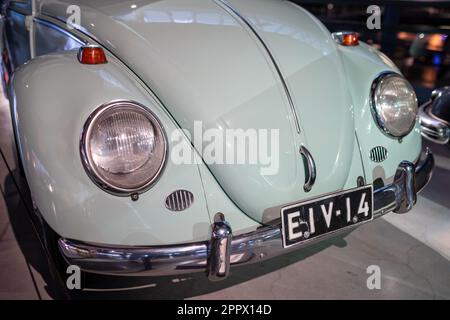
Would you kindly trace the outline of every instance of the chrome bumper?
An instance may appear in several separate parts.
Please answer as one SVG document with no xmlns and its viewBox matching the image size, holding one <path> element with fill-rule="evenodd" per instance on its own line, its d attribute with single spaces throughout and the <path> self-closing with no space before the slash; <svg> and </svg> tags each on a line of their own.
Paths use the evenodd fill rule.
<svg viewBox="0 0 450 320">
<path fill-rule="evenodd" d="M 431 110 L 432 102 L 426 103 L 419 108 L 419 115 L 421 127 L 421 133 L 423 137 L 435 143 L 442 144 L 448 144 L 450 141 L 450 126 L 443 121 L 435 117 L 431 114 Z"/>
<path fill-rule="evenodd" d="M 82 270 L 94 273 L 120 275 L 142 275 L 157 276 L 206 271 L 211 280 L 219 280 L 227 277 L 230 265 L 242 265 L 261 261 L 296 250 L 329 237 L 325 235 L 286 249 L 282 245 L 281 222 L 270 226 L 264 226 L 252 232 L 232 237 L 231 227 L 225 222 L 223 214 L 217 214 L 212 229 L 211 241 L 169 246 L 147 247 L 122 247 L 118 246 L 110 247 L 83 243 L 62 238 L 58 241 L 60 249 L 68 263 L 79 266 Z M 396 172 L 393 184 L 374 190 L 374 217 L 377 218 L 391 211 L 398 213 L 408 212 L 416 202 L 418 192 L 424 188 L 430 179 L 434 165 L 434 157 L 428 150 L 425 159 L 416 166 L 410 162 L 405 161 L 400 164 Z"/>
</svg>

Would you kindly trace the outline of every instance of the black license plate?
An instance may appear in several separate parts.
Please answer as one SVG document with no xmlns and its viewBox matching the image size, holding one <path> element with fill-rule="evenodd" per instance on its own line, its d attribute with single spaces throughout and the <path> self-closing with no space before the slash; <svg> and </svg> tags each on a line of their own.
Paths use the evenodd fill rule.
<svg viewBox="0 0 450 320">
<path fill-rule="evenodd" d="M 297 244 L 311 240 L 318 237 L 360 224 L 367 222 L 373 219 L 373 189 L 371 185 L 348 190 L 323 197 L 285 207 L 281 209 L 283 244 L 284 248 Z"/>
</svg>

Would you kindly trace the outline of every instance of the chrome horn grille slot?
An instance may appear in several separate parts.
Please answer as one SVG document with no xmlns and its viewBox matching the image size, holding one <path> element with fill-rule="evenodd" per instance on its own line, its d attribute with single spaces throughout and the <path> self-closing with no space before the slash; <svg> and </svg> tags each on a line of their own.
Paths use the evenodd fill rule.
<svg viewBox="0 0 450 320">
<path fill-rule="evenodd" d="M 382 146 L 378 146 L 371 149 L 370 154 L 370 159 L 374 162 L 378 163 L 382 162 L 387 159 L 388 153 L 388 152 L 386 148 Z"/>
<path fill-rule="evenodd" d="M 192 193 L 190 191 L 184 190 L 176 190 L 166 197 L 165 204 L 165 205 L 168 210 L 178 212 L 183 211 L 187 209 L 192 205 L 194 201 L 194 197 Z"/>
</svg>

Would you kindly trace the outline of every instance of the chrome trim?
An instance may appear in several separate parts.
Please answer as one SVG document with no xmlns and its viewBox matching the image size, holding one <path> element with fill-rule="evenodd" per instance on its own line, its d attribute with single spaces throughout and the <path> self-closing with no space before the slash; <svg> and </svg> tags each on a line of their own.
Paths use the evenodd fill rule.
<svg viewBox="0 0 450 320">
<path fill-rule="evenodd" d="M 66 31 L 78 38 L 86 44 L 94 42 L 99 43 L 98 39 L 81 26 L 77 25 L 70 25 L 74 28 Z M 64 29 L 65 26 L 67 26 L 67 21 L 57 16 L 52 15 L 48 13 L 38 12 L 35 17 L 35 19 L 39 19 L 53 24 L 59 27 Z"/>
<path fill-rule="evenodd" d="M 260 42 L 270 59 L 273 65 L 274 66 L 282 84 L 284 90 L 287 96 L 296 127 L 297 133 L 301 132 L 298 115 L 295 106 L 294 102 L 286 81 L 274 57 L 269 48 L 265 42 L 258 33 L 249 20 L 238 12 L 228 1 L 224 0 L 215 0 L 216 4 L 228 12 L 233 14 L 241 20 L 257 38 Z"/>
<path fill-rule="evenodd" d="M 111 194 L 118 196 L 129 196 L 136 193 L 143 193 L 150 189 L 158 180 L 167 162 L 168 144 L 165 130 L 157 117 L 153 112 L 143 105 L 135 101 L 127 100 L 114 100 L 98 107 L 90 114 L 83 127 L 80 137 L 80 143 L 79 145 L 81 161 L 86 172 L 89 177 L 98 187 Z M 143 110 L 147 115 L 149 119 L 161 134 L 161 137 L 163 141 L 164 150 L 162 162 L 158 170 L 152 178 L 144 185 L 135 189 L 126 189 L 117 187 L 112 185 L 103 179 L 97 174 L 95 169 L 91 165 L 86 147 L 86 140 L 89 135 L 91 125 L 102 113 L 111 108 L 120 106 L 129 106 Z"/>
<path fill-rule="evenodd" d="M 306 180 L 304 186 L 304 191 L 307 192 L 311 191 L 316 179 L 316 165 L 314 160 L 311 154 L 308 149 L 304 146 L 302 144 L 299 151 L 302 156 L 306 162 L 306 169 L 307 175 Z"/>
<path fill-rule="evenodd" d="M 168 210 L 172 211 L 179 212 L 183 211 L 187 209 L 193 204 L 194 200 L 194 196 L 191 191 L 179 189 L 173 192 L 167 196 L 165 202 L 165 206 Z"/>
<path fill-rule="evenodd" d="M 91 33 L 85 28 L 81 26 L 77 25 L 73 25 L 71 26 L 75 29 L 71 30 L 76 33 L 79 33 L 81 37 L 82 36 L 87 38 L 87 40 L 83 40 L 86 44 L 92 42 L 100 43 L 99 39 Z M 50 13 L 44 13 L 40 12 L 37 17 L 40 19 L 47 21 L 56 25 L 59 23 L 62 25 L 67 25 L 67 21 L 55 15 L 51 15 Z"/>
<path fill-rule="evenodd" d="M 438 88 L 437 88 L 432 91 L 431 96 L 431 101 L 435 101 L 438 97 L 439 99 L 443 93 L 447 91 L 450 91 L 450 86 L 446 86 Z"/>
<path fill-rule="evenodd" d="M 399 166 L 394 177 L 394 181 L 393 185 L 397 187 L 397 194 L 396 198 L 398 199 L 397 203 L 397 207 L 393 211 L 396 213 L 405 213 L 410 211 L 417 201 L 417 196 L 415 188 L 416 184 L 415 175 L 415 166 L 410 162 L 404 160 Z"/>
<path fill-rule="evenodd" d="M 439 96 L 435 96 L 432 101 L 427 102 L 419 108 L 419 114 L 421 129 L 421 135 L 425 138 L 435 143 L 440 144 L 448 144 L 450 141 L 450 127 L 445 121 L 438 118 L 431 113 L 432 102 Z"/>
<path fill-rule="evenodd" d="M 63 255 L 69 264 L 77 265 L 86 272 L 117 275 L 149 275 L 154 276 L 171 275 L 206 271 L 208 258 L 211 257 L 211 245 L 209 241 L 166 246 L 141 247 L 137 246 L 109 246 L 92 244 L 61 238 L 59 242 L 59 247 Z M 416 166 L 409 162 L 402 162 L 398 168 L 395 181 L 390 185 L 374 190 L 374 218 L 378 218 L 391 211 L 401 213 L 410 208 L 415 199 L 414 195 L 424 188 L 431 178 L 434 161 L 432 153 L 427 150 L 425 159 Z M 322 236 L 289 248 L 283 248 L 281 229 L 281 221 L 271 225 L 262 226 L 255 231 L 233 237 L 230 246 L 230 265 L 235 266 L 259 262 L 296 250 L 333 236 L 348 232 L 349 230 Z M 217 230 L 218 226 L 214 221 L 213 230 Z"/>
<path fill-rule="evenodd" d="M 408 135 L 414 128 L 417 122 L 413 121 L 408 131 L 408 132 L 401 136 L 396 136 L 391 134 L 384 124 L 384 120 L 381 118 L 376 109 L 376 99 L 375 92 L 379 84 L 384 80 L 388 78 L 394 77 L 398 77 L 403 79 L 407 81 L 403 76 L 395 72 L 390 71 L 386 71 L 381 73 L 376 77 L 372 83 L 370 90 L 370 96 L 369 100 L 371 112 L 374 119 L 378 127 L 386 136 L 399 140 Z M 417 96 L 416 101 L 417 103 Z"/>
<path fill-rule="evenodd" d="M 41 24 L 45 26 L 58 31 L 64 34 L 80 44 L 81 45 L 85 45 L 88 43 L 87 42 L 80 39 L 73 34 L 61 27 L 53 23 L 46 20 L 40 19 L 42 18 L 36 18 L 35 16 L 34 20 L 36 23 Z"/>
<path fill-rule="evenodd" d="M 424 160 L 420 162 L 416 165 L 410 162 L 405 161 L 400 164 L 395 174 L 393 183 L 376 190 L 374 193 L 374 207 L 376 212 L 382 215 L 389 212 L 404 213 L 408 211 L 408 209 L 412 208 L 411 202 L 415 203 L 416 199 L 414 193 L 418 193 L 423 190 L 431 179 L 434 166 L 434 157 L 431 151 L 427 148 Z"/>
<path fill-rule="evenodd" d="M 214 281 L 219 281 L 227 278 L 229 274 L 231 250 L 232 236 L 232 230 L 229 224 L 225 220 L 225 216 L 221 213 L 217 213 L 214 218 L 214 223 L 212 229 L 211 239 L 209 245 L 209 251 L 207 265 L 207 272 L 209 280 Z"/>
<path fill-rule="evenodd" d="M 428 147 L 426 150 L 425 157 L 424 161 L 420 162 L 420 160 L 414 165 L 416 174 L 415 177 L 415 189 L 418 194 L 427 186 L 430 181 L 432 177 L 433 171 L 435 164 L 434 157 L 430 149 Z M 418 172 L 421 173 L 422 174 L 418 174 Z"/>
</svg>

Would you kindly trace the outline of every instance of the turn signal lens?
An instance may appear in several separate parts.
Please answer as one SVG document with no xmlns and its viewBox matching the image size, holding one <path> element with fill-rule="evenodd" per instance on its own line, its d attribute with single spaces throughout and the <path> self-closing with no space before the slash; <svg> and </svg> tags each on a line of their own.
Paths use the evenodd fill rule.
<svg viewBox="0 0 450 320">
<path fill-rule="evenodd" d="M 345 46 L 355 46 L 359 45 L 359 34 L 355 32 L 337 32 L 332 34 L 333 39 L 339 44 Z"/>
<path fill-rule="evenodd" d="M 107 59 L 103 49 L 99 46 L 89 45 L 90 46 L 85 46 L 81 47 L 78 54 L 78 58 L 80 62 L 81 63 L 90 65 L 103 64 L 107 63 Z"/>
<path fill-rule="evenodd" d="M 345 34 L 343 37 L 342 45 L 347 46 L 355 46 L 359 44 L 359 38 L 357 34 L 355 33 L 348 33 L 350 34 Z"/>
</svg>

